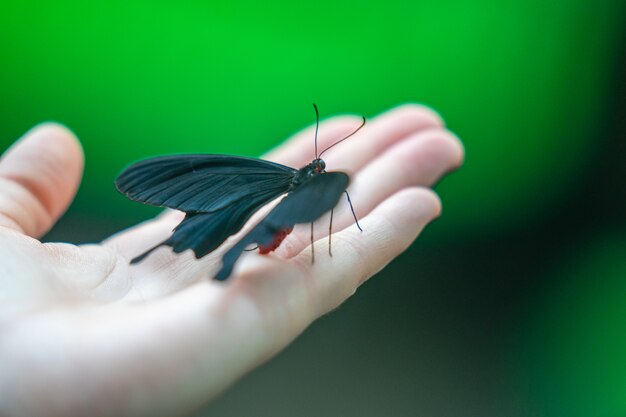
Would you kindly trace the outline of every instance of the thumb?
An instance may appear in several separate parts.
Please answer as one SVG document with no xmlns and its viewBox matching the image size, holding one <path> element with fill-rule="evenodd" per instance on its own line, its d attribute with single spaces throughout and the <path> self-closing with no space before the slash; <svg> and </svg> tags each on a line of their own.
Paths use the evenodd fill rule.
<svg viewBox="0 0 626 417">
<path fill-rule="evenodd" d="M 36 126 L 29 131 L 0 157 L 0 228 L 4 226 L 36 238 L 47 232 L 68 207 L 76 192 L 82 176 L 83 164 L 83 155 L 81 147 L 73 133 L 59 124 L 47 123 Z"/>
</svg>

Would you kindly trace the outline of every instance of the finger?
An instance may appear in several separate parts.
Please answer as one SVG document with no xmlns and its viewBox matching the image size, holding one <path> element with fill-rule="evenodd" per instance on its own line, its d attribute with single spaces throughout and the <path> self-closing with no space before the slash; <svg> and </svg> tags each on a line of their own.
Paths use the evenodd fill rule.
<svg viewBox="0 0 626 417">
<path fill-rule="evenodd" d="M 297 168 L 299 168 L 310 162 L 315 156 L 314 146 L 315 130 L 315 126 L 309 126 L 275 149 L 264 155 L 262 158 Z M 346 136 L 356 129 L 361 122 L 361 118 L 354 116 L 337 116 L 321 122 L 319 127 L 318 138 L 318 149 L 323 149 L 338 140 Z"/>
<path fill-rule="evenodd" d="M 353 294 L 362 283 L 382 269 L 409 246 L 428 223 L 441 214 L 441 204 L 439 198 L 431 190 L 423 188 L 408 188 L 397 193 L 383 202 L 362 221 L 363 233 L 354 226 L 333 235 L 333 256 L 329 257 L 326 253 L 320 254 L 311 266 L 309 251 L 304 251 L 297 257 L 292 259 L 302 268 L 309 271 L 313 284 L 312 294 L 315 300 L 313 307 L 314 318 L 335 308 Z M 320 246 L 328 245 L 327 238 L 320 241 Z"/>
<path fill-rule="evenodd" d="M 432 129 L 411 135 L 408 139 L 393 146 L 358 172 L 349 190 L 357 218 L 363 217 L 388 197 L 405 188 L 415 186 L 430 186 L 443 175 L 461 164 L 463 159 L 463 147 L 458 138 L 449 131 L 438 129 Z M 288 258 L 296 255 L 310 244 L 310 232 L 308 226 L 298 226 L 279 248 L 278 253 Z M 342 199 L 334 211 L 333 222 L 333 231 L 337 232 L 355 223 L 354 218 L 345 198 Z M 327 236 L 330 219 L 328 214 L 316 222 L 316 239 Z"/>
<path fill-rule="evenodd" d="M 245 255 L 236 266 L 229 284 L 234 292 L 255 293 L 254 298 L 261 304 L 260 309 L 270 311 L 274 308 L 306 309 L 313 302 L 313 315 L 309 320 L 337 305 L 351 294 L 361 283 L 384 267 L 389 262 L 407 248 L 423 228 L 427 224 L 441 213 L 441 201 L 431 189 L 413 187 L 402 190 L 384 201 L 362 220 L 363 232 L 354 226 L 333 235 L 333 256 L 329 257 L 326 253 L 317 253 L 315 264 L 311 262 L 311 252 L 305 249 L 297 256 L 288 260 L 277 256 Z M 298 311 L 282 311 L 282 315 L 291 317 Z M 319 241 L 319 247 L 327 247 L 328 242 L 326 238 Z"/>
<path fill-rule="evenodd" d="M 48 231 L 72 201 L 81 179 L 83 167 L 83 155 L 78 139 L 67 129 L 59 124 L 48 123 L 37 126 L 28 132 L 0 158 L 0 226 L 9 227 L 34 237 L 38 237 Z"/>
<path fill-rule="evenodd" d="M 389 149 L 382 155 L 360 170 L 356 176 L 350 190 L 352 201 L 357 217 L 365 216 L 388 197 L 405 188 L 419 186 L 431 186 L 447 173 L 459 167 L 462 163 L 464 156 L 463 146 L 458 138 L 447 130 L 431 129 L 416 134 Z M 338 231 L 354 223 L 352 213 L 344 206 L 344 210 L 340 210 L 336 219 L 336 230 Z"/>
<path fill-rule="evenodd" d="M 391 146 L 407 138 L 411 135 L 421 131 L 433 129 L 443 129 L 444 123 L 440 116 L 428 107 L 414 104 L 408 104 L 395 108 L 376 117 L 351 139 L 331 149 L 322 155 L 328 171 L 342 171 L 355 172 L 360 168 L 368 163 Z"/>
</svg>

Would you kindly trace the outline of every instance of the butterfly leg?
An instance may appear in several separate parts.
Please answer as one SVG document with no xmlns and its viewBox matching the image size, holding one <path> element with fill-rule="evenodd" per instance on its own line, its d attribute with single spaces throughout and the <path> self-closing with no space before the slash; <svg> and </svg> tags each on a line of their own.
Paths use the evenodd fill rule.
<svg viewBox="0 0 626 417">
<path fill-rule="evenodd" d="M 345 193 L 349 204 L 358 229 L 362 232 L 363 230 L 359 224 L 358 220 L 356 215 L 349 195 L 346 189 Z"/>
<path fill-rule="evenodd" d="M 314 222 L 311 222 L 311 233 L 310 237 L 311 239 L 311 243 L 312 257 L 311 260 L 313 264 L 315 260 L 314 243 Z"/>
<path fill-rule="evenodd" d="M 331 243 L 332 233 L 332 225 L 334 208 L 332 208 L 330 214 L 329 233 L 329 240 L 328 244 L 329 256 L 332 257 Z"/>
</svg>

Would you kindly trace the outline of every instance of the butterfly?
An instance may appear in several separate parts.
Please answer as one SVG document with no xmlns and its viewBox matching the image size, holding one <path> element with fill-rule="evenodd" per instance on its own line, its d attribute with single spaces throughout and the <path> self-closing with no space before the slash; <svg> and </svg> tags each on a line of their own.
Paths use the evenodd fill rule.
<svg viewBox="0 0 626 417">
<path fill-rule="evenodd" d="M 311 254 L 314 262 L 313 235 L 313 223 L 330 210 L 330 230 L 332 233 L 332 215 L 341 195 L 345 193 L 357 226 L 362 231 L 348 193 L 349 176 L 343 172 L 327 172 L 325 162 L 321 157 L 323 153 L 357 133 L 366 123 L 365 116 L 359 127 L 318 154 L 317 143 L 319 124 L 319 112 L 317 106 L 313 104 L 316 113 L 315 146 L 315 158 L 307 165 L 299 169 L 260 159 L 218 154 L 200 154 L 161 156 L 139 161 L 125 168 L 115 180 L 116 188 L 129 199 L 151 205 L 170 208 L 185 212 L 185 217 L 175 228 L 170 237 L 131 260 L 131 265 L 140 262 L 156 249 L 162 246 L 170 246 L 176 254 L 191 248 L 197 258 L 201 258 L 218 248 L 228 237 L 237 233 L 257 210 L 281 196 L 286 195 L 262 220 L 251 229 L 223 255 L 221 268 L 213 279 L 225 281 L 231 274 L 235 264 L 245 250 L 252 245 L 263 254 L 274 251 L 297 224 L 311 223 Z M 329 254 L 332 255 L 329 234 Z"/>
</svg>

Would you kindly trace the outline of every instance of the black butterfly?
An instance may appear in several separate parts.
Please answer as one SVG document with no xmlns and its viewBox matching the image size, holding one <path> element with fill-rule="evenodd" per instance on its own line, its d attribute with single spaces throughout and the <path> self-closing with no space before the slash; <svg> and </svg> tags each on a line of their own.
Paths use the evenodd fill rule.
<svg viewBox="0 0 626 417">
<path fill-rule="evenodd" d="M 366 118 L 356 130 L 318 154 L 317 149 L 317 136 L 319 124 L 319 112 L 314 103 L 316 115 L 315 148 L 316 157 L 310 164 L 298 169 L 259 159 L 225 155 L 204 154 L 163 156 L 140 161 L 126 168 L 117 178 L 115 182 L 117 189 L 129 198 L 147 204 L 171 208 L 183 211 L 187 214 L 170 237 L 132 260 L 133 264 L 141 261 L 157 248 L 163 245 L 171 246 L 176 254 L 192 248 L 197 258 L 201 258 L 216 249 L 230 236 L 238 232 L 255 212 L 264 205 L 282 195 L 287 194 L 263 219 L 224 254 L 222 267 L 214 279 L 223 280 L 228 278 L 237 260 L 249 245 L 256 244 L 261 253 L 267 253 L 277 248 L 296 224 L 311 223 L 311 241 L 313 249 L 313 222 L 327 212 L 331 212 L 330 227 L 332 231 L 332 215 L 342 193 L 346 195 L 357 225 L 361 229 L 346 190 L 349 182 L 349 176 L 342 172 L 325 172 L 325 162 L 320 158 L 324 152 L 358 132 L 365 124 Z"/>
</svg>

